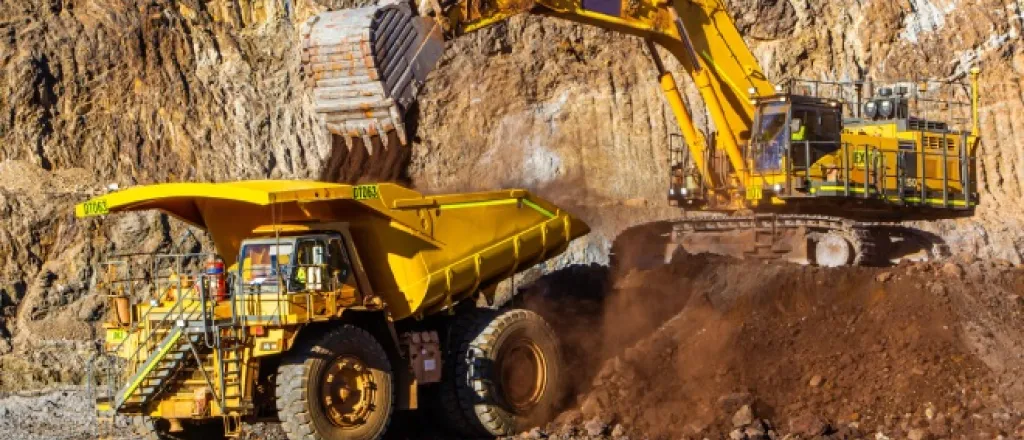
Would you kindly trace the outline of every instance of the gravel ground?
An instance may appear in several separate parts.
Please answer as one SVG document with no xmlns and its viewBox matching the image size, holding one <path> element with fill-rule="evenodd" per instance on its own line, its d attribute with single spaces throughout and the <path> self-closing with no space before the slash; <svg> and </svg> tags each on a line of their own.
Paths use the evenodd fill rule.
<svg viewBox="0 0 1024 440">
<path fill-rule="evenodd" d="M 15 440 L 94 440 L 96 436 L 96 421 L 93 403 L 86 389 L 82 387 L 69 387 L 59 389 L 17 394 L 0 394 L 0 438 Z M 259 424 L 248 427 L 246 440 L 286 440 L 278 428 L 271 424 Z M 111 440 L 134 440 L 142 438 L 129 427 L 126 420 L 119 420 L 117 428 Z"/>
<path fill-rule="evenodd" d="M 80 386 L 18 394 L 0 394 L 0 439 L 23 440 L 94 440 L 96 436 L 96 422 L 92 402 L 86 390 Z M 412 414 L 397 414 L 387 436 L 393 440 L 453 440 L 457 439 L 423 428 L 430 423 Z M 580 427 L 552 427 L 548 430 L 536 430 L 523 434 L 523 438 L 551 438 L 580 440 L 589 438 L 584 433 L 587 428 L 581 425 Z M 247 426 L 244 440 L 288 440 L 276 424 L 261 423 Z M 122 420 L 112 440 L 137 440 L 142 438 L 131 430 Z M 594 438 L 604 438 L 611 433 L 610 429 Z"/>
<path fill-rule="evenodd" d="M 91 439 L 95 437 L 95 417 L 92 402 L 84 388 L 65 388 L 29 393 L 0 395 L 0 433 L 2 438 L 24 440 Z"/>
</svg>

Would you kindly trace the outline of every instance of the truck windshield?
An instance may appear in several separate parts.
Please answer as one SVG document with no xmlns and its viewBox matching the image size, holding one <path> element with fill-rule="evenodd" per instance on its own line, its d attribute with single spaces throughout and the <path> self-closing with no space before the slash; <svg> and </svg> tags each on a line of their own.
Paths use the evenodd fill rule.
<svg viewBox="0 0 1024 440">
<path fill-rule="evenodd" d="M 244 245 L 241 261 L 243 282 L 247 284 L 263 284 L 269 279 L 277 278 L 281 267 L 287 268 L 291 262 L 292 255 L 294 250 L 294 245 L 290 243 L 277 244 L 273 243 L 257 243 Z"/>
<path fill-rule="evenodd" d="M 777 170 L 781 168 L 781 160 L 789 143 L 790 131 L 788 120 L 789 104 L 779 103 L 771 103 L 761 107 L 754 139 L 752 152 L 757 171 L 766 171 Z"/>
</svg>

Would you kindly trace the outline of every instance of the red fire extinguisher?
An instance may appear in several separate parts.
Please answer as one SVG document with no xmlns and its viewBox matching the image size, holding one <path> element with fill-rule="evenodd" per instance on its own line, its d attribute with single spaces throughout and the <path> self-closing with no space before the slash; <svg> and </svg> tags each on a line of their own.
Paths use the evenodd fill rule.
<svg viewBox="0 0 1024 440">
<path fill-rule="evenodd" d="M 208 291 L 213 298 L 218 302 L 228 299 L 226 280 L 225 267 L 223 260 L 215 256 L 210 256 L 206 262 L 205 273 L 207 280 Z"/>
</svg>

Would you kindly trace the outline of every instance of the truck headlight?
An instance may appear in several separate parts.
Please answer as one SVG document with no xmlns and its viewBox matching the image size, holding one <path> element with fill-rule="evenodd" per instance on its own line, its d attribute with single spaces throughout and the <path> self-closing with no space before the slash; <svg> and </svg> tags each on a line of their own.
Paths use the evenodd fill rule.
<svg viewBox="0 0 1024 440">
<path fill-rule="evenodd" d="M 780 184 L 775 184 L 773 188 L 774 192 L 777 193 L 781 193 L 783 190 L 783 186 Z"/>
<path fill-rule="evenodd" d="M 688 189 L 686 188 L 681 188 L 680 191 L 680 195 L 684 196 L 684 197 L 688 195 Z"/>
</svg>

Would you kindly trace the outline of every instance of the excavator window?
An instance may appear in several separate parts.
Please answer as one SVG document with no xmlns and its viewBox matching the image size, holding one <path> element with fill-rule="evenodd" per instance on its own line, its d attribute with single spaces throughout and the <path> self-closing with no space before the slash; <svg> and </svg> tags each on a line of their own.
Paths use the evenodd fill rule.
<svg viewBox="0 0 1024 440">
<path fill-rule="evenodd" d="M 825 155 L 835 151 L 840 147 L 839 142 L 841 129 L 839 109 L 833 107 L 795 104 L 783 102 L 771 102 L 760 105 L 756 117 L 755 132 L 752 139 L 750 152 L 757 172 L 780 172 L 787 156 L 791 159 L 794 169 L 805 168 Z"/>
<path fill-rule="evenodd" d="M 781 102 L 773 102 L 759 108 L 751 150 L 755 164 L 755 169 L 762 172 L 779 170 L 791 137 L 791 128 L 789 122 L 789 105 Z"/>
<path fill-rule="evenodd" d="M 820 121 L 819 125 L 820 127 L 819 134 L 823 141 L 839 141 L 841 134 L 841 128 L 839 120 L 840 119 L 839 112 L 834 110 L 830 111 L 826 110 L 819 115 Z"/>
<path fill-rule="evenodd" d="M 791 130 L 792 150 L 791 155 L 794 168 L 799 169 L 804 169 L 817 161 L 822 157 L 837 150 L 839 146 L 840 131 L 838 110 L 830 107 L 797 105 L 793 107 Z"/>
</svg>

